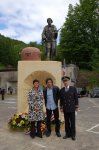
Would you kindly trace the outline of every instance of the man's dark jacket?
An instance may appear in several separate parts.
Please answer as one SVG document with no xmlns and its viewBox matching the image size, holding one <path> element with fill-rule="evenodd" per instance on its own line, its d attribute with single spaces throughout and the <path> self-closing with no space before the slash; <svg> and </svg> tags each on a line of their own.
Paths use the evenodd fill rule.
<svg viewBox="0 0 99 150">
<path fill-rule="evenodd" d="M 57 86 L 53 86 L 52 91 L 53 89 L 53 95 L 54 101 L 57 107 L 58 107 L 59 94 L 59 90 L 60 91 L 58 87 Z M 45 107 L 47 103 L 47 86 L 43 91 L 45 102 Z"/>
<path fill-rule="evenodd" d="M 60 108 L 63 108 L 63 111 L 66 112 L 75 112 L 75 109 L 78 108 L 78 98 L 76 88 L 72 86 L 69 86 L 69 89 L 66 93 L 65 91 L 65 87 L 63 87 L 60 91 Z"/>
</svg>

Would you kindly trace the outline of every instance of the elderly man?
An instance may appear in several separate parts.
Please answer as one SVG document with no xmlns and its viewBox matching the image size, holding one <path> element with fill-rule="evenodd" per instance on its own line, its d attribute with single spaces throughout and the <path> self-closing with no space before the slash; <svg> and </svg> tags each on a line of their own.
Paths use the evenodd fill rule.
<svg viewBox="0 0 99 150">
<path fill-rule="evenodd" d="M 75 119 L 75 111 L 78 111 L 78 99 L 77 92 L 75 87 L 69 85 L 70 78 L 68 76 L 64 76 L 63 78 L 62 76 L 62 79 L 64 86 L 60 91 L 60 111 L 64 113 L 65 125 L 65 131 L 66 133 L 64 137 L 62 138 L 65 139 L 71 137 L 73 141 L 74 140 L 77 138 L 75 138 L 76 134 Z"/>
<path fill-rule="evenodd" d="M 58 33 L 57 29 L 55 25 L 52 25 L 53 21 L 51 18 L 48 18 L 47 21 L 48 25 L 45 26 L 42 33 L 42 41 L 45 42 L 46 51 L 45 52 L 46 55 L 48 60 L 51 60 L 56 54 L 56 41 L 58 34 Z"/>
</svg>

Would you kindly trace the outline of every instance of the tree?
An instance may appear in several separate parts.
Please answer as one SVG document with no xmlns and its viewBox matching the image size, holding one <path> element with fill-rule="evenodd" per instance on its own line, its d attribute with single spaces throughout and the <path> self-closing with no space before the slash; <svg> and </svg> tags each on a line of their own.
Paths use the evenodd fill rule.
<svg viewBox="0 0 99 150">
<path fill-rule="evenodd" d="M 24 43 L 24 42 L 16 40 L 11 39 L 7 37 L 5 37 L 2 35 L 0 35 L 0 64 L 2 64 L 6 66 L 10 65 L 14 67 L 18 66 L 17 65 L 17 63 L 20 58 L 19 57 L 19 53 L 22 49 L 23 48 L 27 46 L 28 45 Z"/>
<path fill-rule="evenodd" d="M 9 53 L 10 45 L 9 42 L 10 44 L 10 39 L 8 38 L 5 39 L 4 36 L 0 36 L 0 61 L 1 63 L 6 65 L 9 64 Z"/>
<path fill-rule="evenodd" d="M 78 5 L 77 3 L 75 7 L 73 7 L 70 3 L 68 14 L 62 29 L 61 31 L 60 38 L 59 48 L 60 50 L 60 57 L 62 60 L 65 56 L 67 63 L 74 62 L 76 62 L 77 65 L 82 68 L 92 69 L 91 63 L 92 59 L 92 56 L 96 48 L 97 49 L 99 50 L 98 44 L 99 42 L 99 23 L 98 16 L 99 18 L 98 10 L 99 6 L 98 4 L 98 0 L 80 0 L 80 4 Z"/>
<path fill-rule="evenodd" d="M 99 72 L 99 49 L 95 49 L 92 56 L 91 67 L 92 65 L 93 70 L 97 70 L 98 74 Z"/>
</svg>

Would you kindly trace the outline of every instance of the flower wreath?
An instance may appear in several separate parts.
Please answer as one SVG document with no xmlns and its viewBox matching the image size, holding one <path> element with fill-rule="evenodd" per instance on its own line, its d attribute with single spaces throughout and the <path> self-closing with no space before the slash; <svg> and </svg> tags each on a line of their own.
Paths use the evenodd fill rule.
<svg viewBox="0 0 99 150">
<path fill-rule="evenodd" d="M 26 113 L 23 113 L 19 114 L 14 114 L 13 117 L 12 117 L 9 119 L 8 124 L 11 130 L 12 129 L 28 129 L 25 131 L 29 131 L 30 127 L 30 122 L 28 120 L 28 114 Z M 46 128 L 46 117 L 45 120 L 42 121 L 41 128 L 42 132 L 45 132 Z"/>
</svg>

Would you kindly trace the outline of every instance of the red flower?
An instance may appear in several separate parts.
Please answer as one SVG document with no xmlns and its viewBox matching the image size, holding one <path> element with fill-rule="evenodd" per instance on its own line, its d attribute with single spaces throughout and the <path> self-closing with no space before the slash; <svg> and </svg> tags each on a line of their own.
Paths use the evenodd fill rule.
<svg viewBox="0 0 99 150">
<path fill-rule="evenodd" d="M 16 123 L 20 123 L 20 119 L 18 119 L 17 118 Z"/>
</svg>

